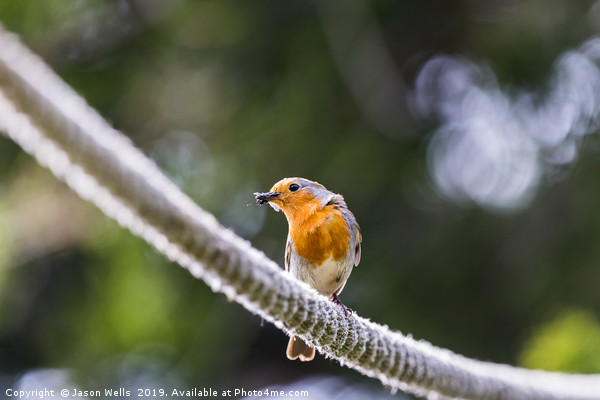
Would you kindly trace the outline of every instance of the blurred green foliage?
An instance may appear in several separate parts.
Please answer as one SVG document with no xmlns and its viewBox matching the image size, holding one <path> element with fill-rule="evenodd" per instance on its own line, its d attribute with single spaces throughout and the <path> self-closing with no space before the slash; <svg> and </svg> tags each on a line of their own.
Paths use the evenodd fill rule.
<svg viewBox="0 0 600 400">
<path fill-rule="evenodd" d="M 588 311 L 580 310 L 564 310 L 554 319 L 539 327 L 528 341 L 520 357 L 520 362 L 524 367 L 558 371 L 565 371 L 589 373 L 597 373 L 600 369 L 600 324 L 594 314 Z"/>
<path fill-rule="evenodd" d="M 500 213 L 452 204 L 437 193 L 427 174 L 426 147 L 434 121 L 414 121 L 400 111 L 397 117 L 407 128 L 388 133 L 371 123 L 340 70 L 346 60 L 337 59 L 325 26 L 331 23 L 312 1 L 140 1 L 132 0 L 25 2 L 0 0 L 0 21 L 46 61 L 95 108 L 155 160 L 196 202 L 281 264 L 287 227 L 282 215 L 254 206 L 252 192 L 265 190 L 283 176 L 305 176 L 343 194 L 361 225 L 364 238 L 362 264 L 353 272 L 342 299 L 360 315 L 471 357 L 532 367 L 600 373 L 598 316 L 600 312 L 600 191 L 597 138 L 586 139 L 580 159 L 540 187 L 534 202 L 524 210 Z M 289 363 L 284 356 L 286 336 L 210 290 L 86 204 L 6 139 L 0 141 L 0 373 L 17 379 L 20 373 L 39 367 L 66 368 L 76 372 L 78 381 L 100 385 L 124 381 L 123 365 L 155 365 L 161 378 L 190 384 L 257 387 L 294 380 L 306 374 L 328 373 L 358 377 L 322 357 L 310 364 Z M 410 84 L 423 60 L 436 53 L 460 53 L 488 61 L 504 85 L 543 86 L 555 57 L 599 31 L 593 1 L 470 2 L 365 0 L 364 8 L 376 22 L 399 77 Z M 362 60 L 363 75 L 370 75 L 369 59 Z"/>
</svg>

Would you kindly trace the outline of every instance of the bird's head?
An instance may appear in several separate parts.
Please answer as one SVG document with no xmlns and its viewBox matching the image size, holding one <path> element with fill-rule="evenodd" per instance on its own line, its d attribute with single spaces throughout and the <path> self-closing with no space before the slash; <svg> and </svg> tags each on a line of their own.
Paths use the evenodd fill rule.
<svg viewBox="0 0 600 400">
<path fill-rule="evenodd" d="M 303 178 L 284 178 L 273 185 L 269 192 L 263 193 L 254 193 L 257 203 L 262 204 L 268 203 L 273 208 L 277 211 L 282 210 L 289 221 L 307 216 L 317 211 L 326 205 L 330 201 L 334 194 L 326 189 L 323 185 Z"/>
</svg>

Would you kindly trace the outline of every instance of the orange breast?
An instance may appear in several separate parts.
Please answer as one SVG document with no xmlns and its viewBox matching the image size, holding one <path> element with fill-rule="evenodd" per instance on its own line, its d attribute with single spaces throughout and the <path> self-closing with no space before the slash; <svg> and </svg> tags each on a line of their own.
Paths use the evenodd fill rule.
<svg viewBox="0 0 600 400">
<path fill-rule="evenodd" d="M 332 207 L 327 207 L 300 221 L 290 221 L 290 235 L 293 241 L 296 252 L 301 257 L 306 259 L 312 263 L 319 265 L 332 256 L 334 261 L 338 261 L 345 257 L 349 245 L 350 233 L 346 223 L 340 211 Z"/>
</svg>

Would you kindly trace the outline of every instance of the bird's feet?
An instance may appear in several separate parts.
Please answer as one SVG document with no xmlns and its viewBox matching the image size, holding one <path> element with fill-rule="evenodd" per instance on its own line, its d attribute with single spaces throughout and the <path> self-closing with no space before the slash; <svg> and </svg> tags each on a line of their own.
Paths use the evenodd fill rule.
<svg viewBox="0 0 600 400">
<path fill-rule="evenodd" d="M 343 303 L 339 298 L 337 294 L 338 293 L 334 293 L 331 298 L 332 301 L 342 307 L 343 310 L 346 317 L 352 315 L 353 311 L 352 309 L 343 304 Z"/>
</svg>

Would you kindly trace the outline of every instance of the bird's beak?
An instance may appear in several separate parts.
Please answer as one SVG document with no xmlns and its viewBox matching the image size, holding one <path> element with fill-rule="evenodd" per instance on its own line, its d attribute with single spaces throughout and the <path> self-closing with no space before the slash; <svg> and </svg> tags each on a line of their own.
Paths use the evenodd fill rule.
<svg viewBox="0 0 600 400">
<path fill-rule="evenodd" d="M 272 192 L 262 193 L 254 193 L 257 204 L 261 205 L 270 201 L 276 198 L 281 195 L 281 193 L 276 191 Z"/>
</svg>

